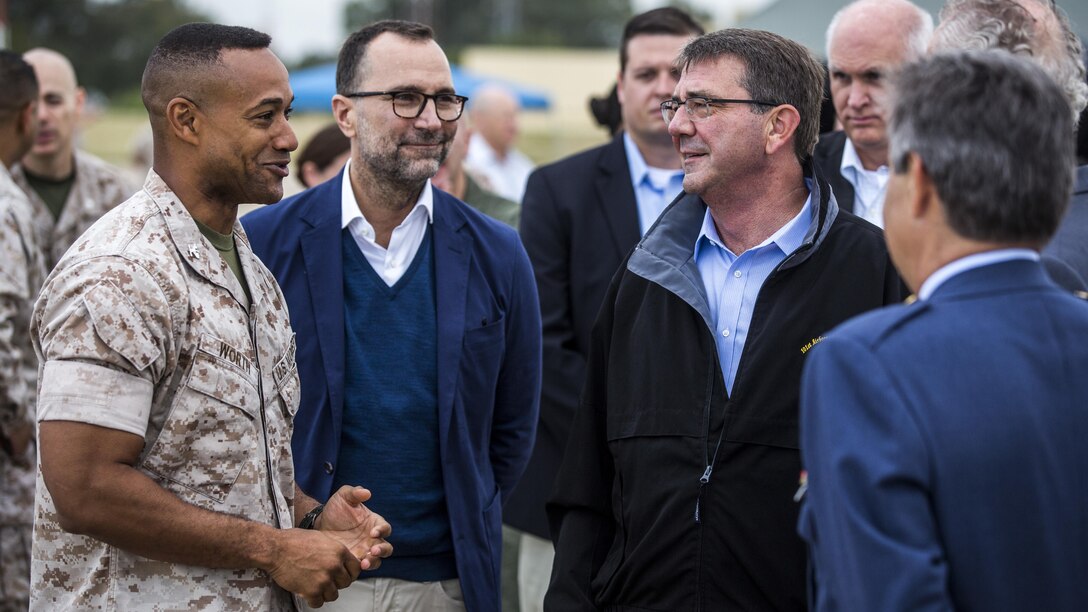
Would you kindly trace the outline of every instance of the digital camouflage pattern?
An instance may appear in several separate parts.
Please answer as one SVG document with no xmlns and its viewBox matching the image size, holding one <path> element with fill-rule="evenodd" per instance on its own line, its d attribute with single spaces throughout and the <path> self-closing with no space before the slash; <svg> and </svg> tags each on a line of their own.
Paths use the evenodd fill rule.
<svg viewBox="0 0 1088 612">
<path fill-rule="evenodd" d="M 202 508 L 284 528 L 292 527 L 294 477 L 290 443 L 293 416 L 298 407 L 299 383 L 294 357 L 295 345 L 283 296 L 270 273 L 254 255 L 239 223 L 234 225 L 238 254 L 255 303 L 249 306 L 242 287 L 212 245 L 201 235 L 190 214 L 158 175 L 151 171 L 142 191 L 108 214 L 74 244 L 49 277 L 33 314 L 32 334 L 41 364 L 38 420 L 73 420 L 132 432 L 146 439 L 136 468 L 185 501 Z M 52 498 L 39 477 L 33 544 L 31 609 L 184 610 L 292 610 L 297 602 L 263 571 L 212 569 L 153 561 L 60 529 Z"/>
<path fill-rule="evenodd" d="M 71 245 L 95 222 L 107 212 L 126 200 L 136 191 L 129 183 L 120 169 L 91 154 L 75 150 L 75 179 L 59 218 L 55 218 L 45 203 L 30 186 L 20 165 L 16 165 L 12 172 L 13 179 L 27 194 L 33 208 L 33 220 L 39 244 L 44 245 L 47 270 L 51 270 Z"/>
<path fill-rule="evenodd" d="M 13 181 L 6 168 L 0 163 L 0 263 L 0 342 L 0 426 L 5 432 L 33 423 L 34 397 L 37 374 L 37 364 L 29 334 L 32 305 L 45 276 L 41 250 L 35 241 L 30 218 L 30 205 L 25 195 Z M 35 478 L 33 469 L 35 449 L 32 443 L 24 455 L 17 461 L 0 451 L 0 610 L 25 609 L 29 596 L 30 564 L 30 536 L 33 512 Z"/>
</svg>

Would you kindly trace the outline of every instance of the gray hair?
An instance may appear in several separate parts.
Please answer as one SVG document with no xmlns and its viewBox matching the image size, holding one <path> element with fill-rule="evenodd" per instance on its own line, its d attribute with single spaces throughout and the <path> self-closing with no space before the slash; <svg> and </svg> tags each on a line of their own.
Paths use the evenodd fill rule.
<svg viewBox="0 0 1088 612">
<path fill-rule="evenodd" d="M 905 61 L 912 61 L 922 57 L 926 54 L 930 39 L 934 31 L 934 24 L 932 16 L 925 10 L 908 1 L 894 2 L 912 8 L 910 21 L 902 23 L 906 53 Z M 871 8 L 880 11 L 887 8 L 890 0 L 856 0 L 842 8 L 835 13 L 830 22 L 825 35 L 825 56 L 831 66 L 831 55 L 830 50 L 835 33 L 845 15 L 859 9 Z"/>
<path fill-rule="evenodd" d="M 1053 0 L 1032 0 L 1048 8 L 1058 29 L 1052 33 L 1044 23 L 1037 23 L 1034 17 L 1015 0 L 949 0 L 940 13 L 941 23 L 932 41 L 931 52 L 958 49 L 968 50 L 1003 49 L 1012 53 L 1031 57 L 1061 86 L 1071 109 L 1075 127 L 1081 111 L 1088 105 L 1088 85 L 1085 81 L 1085 66 L 1081 41 L 1073 31 L 1067 15 Z"/>
<path fill-rule="evenodd" d="M 1074 146 L 1072 122 L 1062 90 L 1037 65 L 1007 53 L 960 51 L 939 54 L 905 67 L 892 79 L 896 94 L 890 125 L 890 159 L 895 173 L 906 172 L 910 153 L 917 154 L 943 203 L 950 228 L 967 239 L 1005 243 L 1043 243 L 1053 235 L 1067 207 L 1073 182 Z M 1024 117 L 1046 118 L 1040 121 L 1024 121 Z"/>
<path fill-rule="evenodd" d="M 743 61 L 745 68 L 740 84 L 753 99 L 792 105 L 800 114 L 800 121 L 794 136 L 794 151 L 800 163 L 804 164 L 810 159 L 819 137 L 819 123 L 826 70 L 805 47 L 796 42 L 770 32 L 737 28 L 708 33 L 689 42 L 680 53 L 676 64 L 683 70 L 692 65 L 725 57 L 733 57 Z M 770 110 L 767 106 L 750 105 L 751 112 L 762 114 Z"/>
</svg>

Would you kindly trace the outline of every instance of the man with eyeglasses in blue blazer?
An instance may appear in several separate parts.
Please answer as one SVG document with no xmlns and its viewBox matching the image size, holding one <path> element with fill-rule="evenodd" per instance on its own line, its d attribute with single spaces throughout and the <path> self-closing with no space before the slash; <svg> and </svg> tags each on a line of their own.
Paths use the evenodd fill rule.
<svg viewBox="0 0 1088 612">
<path fill-rule="evenodd" d="M 397 610 L 500 610 L 501 504 L 518 479 L 532 450 L 539 399 L 541 339 L 539 306 L 530 263 L 515 231 L 430 185 L 454 137 L 466 98 L 454 92 L 448 61 L 427 25 L 400 21 L 380 21 L 351 34 L 340 53 L 333 110 L 341 130 L 351 139 L 351 158 L 341 175 L 275 206 L 249 214 L 243 221 L 255 250 L 283 286 L 297 338 L 302 397 L 293 441 L 299 485 L 320 501 L 343 482 L 365 482 L 374 494 L 369 506 L 393 524 L 395 556 L 344 591 L 332 609 Z"/>
</svg>

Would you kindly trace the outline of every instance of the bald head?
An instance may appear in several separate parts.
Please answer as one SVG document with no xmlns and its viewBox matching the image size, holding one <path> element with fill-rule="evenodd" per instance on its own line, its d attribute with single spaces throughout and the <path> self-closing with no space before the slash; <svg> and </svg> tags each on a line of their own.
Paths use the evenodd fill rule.
<svg viewBox="0 0 1088 612">
<path fill-rule="evenodd" d="M 858 0 L 840 9 L 833 17 L 826 32 L 827 58 L 831 61 L 833 43 L 839 38 L 860 38 L 871 46 L 883 41 L 893 41 L 900 46 L 903 63 L 916 60 L 925 54 L 933 28 L 933 19 L 925 10 L 906 0 Z"/>
<path fill-rule="evenodd" d="M 1051 0 L 949 0 L 940 13 L 940 24 L 935 32 L 929 49 L 931 53 L 955 50 L 1001 49 L 1032 59 L 1060 85 L 1069 103 L 1075 121 L 1088 103 L 1088 86 L 1085 82 L 1085 68 L 1082 45 L 1064 12 Z"/>
<path fill-rule="evenodd" d="M 38 47 L 25 52 L 23 56 L 24 60 L 36 69 L 36 73 L 49 72 L 57 83 L 73 90 L 78 86 L 75 70 L 68 58 L 56 51 L 48 48 Z"/>
<path fill-rule="evenodd" d="M 75 137 L 85 101 L 85 92 L 78 84 L 76 74 L 70 61 L 63 55 L 48 48 L 35 48 L 25 53 L 23 57 L 34 69 L 40 85 L 38 112 L 40 128 L 32 148 L 23 159 L 24 166 L 34 174 L 62 180 L 71 173 Z"/>
<path fill-rule="evenodd" d="M 489 84 L 478 88 L 473 94 L 468 110 L 475 131 L 481 135 L 495 151 L 504 154 L 511 149 L 518 133 L 517 122 L 517 113 L 520 107 L 517 99 L 509 89 L 495 84 Z"/>
<path fill-rule="evenodd" d="M 923 56 L 933 29 L 932 16 L 906 0 L 859 0 L 841 9 L 833 18 L 827 30 L 827 52 L 832 98 L 838 118 L 864 167 L 871 171 L 887 164 L 887 123 L 890 117 L 891 100 L 888 79 L 902 66 Z"/>
</svg>

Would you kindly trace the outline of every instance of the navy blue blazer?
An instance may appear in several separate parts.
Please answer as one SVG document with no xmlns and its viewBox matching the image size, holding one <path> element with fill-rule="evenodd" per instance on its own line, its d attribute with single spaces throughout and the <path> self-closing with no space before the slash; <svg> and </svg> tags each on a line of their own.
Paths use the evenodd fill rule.
<svg viewBox="0 0 1088 612">
<path fill-rule="evenodd" d="M 1019 260 L 978 267 L 950 278 L 927 300 L 863 315 L 835 329 L 811 351 L 804 371 L 801 402 L 802 456 L 809 480 L 798 528 L 809 544 L 815 581 L 814 610 L 1083 610 L 1088 600 L 1088 346 L 1088 304 L 1054 286 L 1038 262 Z"/>
<path fill-rule="evenodd" d="M 433 226 L 437 320 L 439 444 L 457 567 L 468 610 L 500 611 L 501 504 L 519 478 L 531 452 L 538 412 L 541 370 L 541 327 L 538 298 L 529 261 L 515 230 L 482 215 L 447 193 L 434 189 Z M 301 404 L 294 422 L 293 447 L 297 482 L 303 491 L 321 501 L 330 497 L 341 438 L 345 360 L 341 235 L 341 176 L 273 205 L 250 213 L 241 219 L 254 251 L 274 274 L 286 297 L 297 342 L 297 360 L 301 385 Z"/>
</svg>

